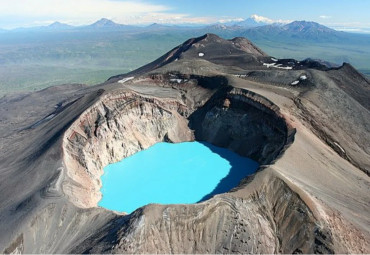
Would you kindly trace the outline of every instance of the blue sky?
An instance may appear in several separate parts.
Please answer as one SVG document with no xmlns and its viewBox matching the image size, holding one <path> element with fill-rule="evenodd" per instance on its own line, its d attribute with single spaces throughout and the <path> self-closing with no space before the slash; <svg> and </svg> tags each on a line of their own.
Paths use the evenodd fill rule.
<svg viewBox="0 0 370 255">
<path fill-rule="evenodd" d="M 366 0 L 312 0 L 308 1 L 292 0 L 142 0 L 136 1 L 116 0 L 0 0 L 0 28 L 11 28 L 25 26 L 47 25 L 54 21 L 58 21 L 74 25 L 89 24 L 103 17 L 111 19 L 119 23 L 130 24 L 170 23 L 175 24 L 188 23 L 199 24 L 207 24 L 222 21 L 244 19 L 254 14 L 268 18 L 271 22 L 278 21 L 308 20 L 317 22 L 332 27 L 350 29 L 356 28 L 361 29 L 370 28 L 370 1 Z"/>
</svg>

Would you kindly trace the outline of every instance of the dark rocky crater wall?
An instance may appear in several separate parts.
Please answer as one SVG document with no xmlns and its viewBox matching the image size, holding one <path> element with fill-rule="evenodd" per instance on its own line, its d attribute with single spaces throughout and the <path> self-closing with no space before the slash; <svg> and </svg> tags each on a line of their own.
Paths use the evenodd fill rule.
<svg viewBox="0 0 370 255">
<path fill-rule="evenodd" d="M 104 166 L 129 156 L 158 142 L 206 141 L 219 146 L 224 147 L 257 161 L 263 165 L 272 163 L 293 142 L 295 130 L 289 126 L 279 112 L 279 108 L 267 99 L 247 90 L 235 88 L 227 85 L 227 79 L 221 76 L 213 77 L 181 77 L 183 84 L 168 82 L 166 75 L 155 75 L 150 78 L 152 84 L 160 80 L 161 86 L 154 89 L 163 89 L 170 96 L 159 98 L 126 90 L 103 94 L 100 100 L 81 115 L 72 125 L 64 136 L 65 162 L 69 176 L 73 181 L 65 183 L 64 190 L 76 206 L 84 208 L 96 207 L 101 197 L 100 190 L 100 178 Z M 300 198 L 281 180 L 271 179 L 247 200 L 219 196 L 198 204 L 188 205 L 149 205 L 139 209 L 129 215 L 110 221 L 93 235 L 74 248 L 72 252 L 82 252 L 97 253 L 108 251 L 139 253 L 156 251 L 166 253 L 265 252 L 332 252 L 330 231 L 320 226 L 310 210 Z M 168 89 L 180 92 L 180 97 L 168 92 Z M 245 179 L 240 185 L 244 186 L 251 179 Z M 208 237 L 201 237 L 203 232 Z M 164 237 L 170 235 L 170 240 Z M 259 234 L 252 234 L 256 230 Z"/>
<path fill-rule="evenodd" d="M 47 253 L 318 253 L 369 253 L 368 176 L 359 170 L 368 170 L 369 113 L 368 108 L 369 82 L 348 65 L 335 69 L 321 68 L 317 65 L 295 66 L 299 62 L 279 60 L 283 65 L 293 63 L 292 70 L 265 67 L 264 63 L 275 61 L 244 38 L 225 40 L 215 35 L 209 34 L 188 40 L 157 60 L 128 74 L 117 75 L 105 83 L 91 87 L 79 86 L 60 86 L 22 96 L 0 99 L 1 132 L 6 138 L 0 149 L 0 172 L 2 179 L 0 190 L 0 252 Z M 102 168 L 162 141 L 175 143 L 196 140 L 209 142 L 258 161 L 262 165 L 257 173 L 242 180 L 239 185 L 229 192 L 208 197 L 199 203 L 166 205 L 151 204 L 140 208 L 128 215 L 111 211 L 99 207 Z M 303 75 L 307 77 L 296 86 L 291 84 Z"/>
<path fill-rule="evenodd" d="M 166 86 L 154 88 L 177 91 L 181 90 L 182 96 L 175 99 L 172 94 L 167 98 L 158 98 L 132 91 L 122 90 L 103 94 L 100 100 L 84 112 L 72 125 L 67 131 L 64 137 L 64 161 L 67 167 L 68 175 L 75 181 L 66 183 L 64 189 L 76 205 L 83 207 L 94 207 L 101 198 L 100 187 L 101 189 L 100 177 L 103 173 L 103 167 L 110 163 L 116 162 L 158 142 L 206 141 L 218 146 L 227 148 L 243 156 L 252 158 L 263 165 L 270 163 L 282 152 L 284 148 L 293 138 L 293 130 L 289 128 L 280 113 L 278 107 L 266 99 L 250 91 L 234 88 L 227 85 L 227 79 L 221 76 L 213 77 L 200 77 L 192 76 L 187 79 L 181 76 L 182 84 L 174 84 L 163 75 L 151 76 L 152 82 L 160 80 Z M 192 91 L 199 86 L 201 91 L 192 96 Z"/>
</svg>

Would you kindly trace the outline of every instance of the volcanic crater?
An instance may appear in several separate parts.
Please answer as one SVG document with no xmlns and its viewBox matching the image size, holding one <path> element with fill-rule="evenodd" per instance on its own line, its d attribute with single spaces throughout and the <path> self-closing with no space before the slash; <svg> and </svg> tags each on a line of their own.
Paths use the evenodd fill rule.
<svg viewBox="0 0 370 255">
<path fill-rule="evenodd" d="M 189 39 L 157 60 L 132 72 L 110 78 L 104 83 L 91 87 L 80 85 L 63 85 L 24 95 L 2 97 L 0 112 L 3 119 L 1 130 L 6 136 L 0 152 L 3 183 L 0 190 L 1 207 L 0 216 L 0 251 L 31 253 L 359 253 L 369 252 L 369 157 L 370 112 L 367 101 L 369 97 L 369 81 L 348 64 L 333 69 L 311 61 L 280 60 L 270 57 L 245 38 L 225 40 L 211 33 L 197 38 Z M 146 205 L 129 214 L 119 213 L 98 207 L 103 167 L 162 141 L 174 143 L 189 141 L 204 141 L 233 151 L 258 162 L 262 166 L 255 174 L 244 179 L 232 190 L 196 204 Z"/>
<path fill-rule="evenodd" d="M 116 162 L 156 143 L 164 141 L 174 143 L 189 141 L 205 141 L 220 147 L 227 148 L 243 156 L 251 158 L 263 165 L 271 163 L 293 140 L 295 130 L 286 123 L 277 106 L 265 98 L 245 89 L 234 88 L 228 85 L 226 77 L 218 76 L 211 77 L 189 76 L 169 73 L 164 75 L 154 75 L 129 82 L 128 86 L 135 86 L 137 91 L 132 91 L 125 89 L 118 89 L 108 93 L 103 93 L 98 101 L 84 112 L 71 126 L 66 132 L 63 139 L 64 159 L 68 175 L 74 181 L 65 184 L 64 190 L 73 200 L 75 204 L 84 208 L 96 206 L 101 197 L 100 190 L 101 186 L 100 177 L 103 173 L 103 168 L 110 163 Z M 144 84 L 155 84 L 160 81 L 161 86 L 157 85 L 150 87 Z M 167 95 L 160 98 L 150 94 Z"/>
</svg>

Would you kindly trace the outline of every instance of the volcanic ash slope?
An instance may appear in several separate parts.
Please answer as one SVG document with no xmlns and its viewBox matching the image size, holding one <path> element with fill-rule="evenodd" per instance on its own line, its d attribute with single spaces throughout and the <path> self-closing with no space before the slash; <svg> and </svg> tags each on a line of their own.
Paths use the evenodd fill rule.
<svg viewBox="0 0 370 255">
<path fill-rule="evenodd" d="M 155 61 L 132 72 L 110 78 L 107 82 L 91 87 L 80 85 L 63 85 L 28 94 L 9 95 L 0 99 L 1 133 L 0 162 L 1 179 L 0 186 L 0 251 L 6 253 L 14 252 L 31 253 L 364 253 L 370 253 L 369 173 L 370 169 L 370 88 L 369 81 L 348 64 L 335 69 L 318 62 L 271 58 L 244 38 L 225 40 L 211 33 L 201 37 L 190 39 Z M 217 195 L 201 203 L 186 205 L 165 205 L 151 204 L 138 209 L 131 214 L 118 213 L 98 207 L 103 167 L 161 141 L 178 142 L 194 140 L 205 141 L 229 149 L 259 162 L 261 166 L 257 173 L 246 178 L 230 192 Z"/>
</svg>

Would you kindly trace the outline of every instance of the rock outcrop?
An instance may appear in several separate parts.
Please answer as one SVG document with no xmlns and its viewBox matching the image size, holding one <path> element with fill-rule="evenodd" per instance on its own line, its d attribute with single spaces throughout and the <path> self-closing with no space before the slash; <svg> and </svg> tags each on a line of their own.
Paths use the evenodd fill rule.
<svg viewBox="0 0 370 255">
<path fill-rule="evenodd" d="M 264 98 L 246 90 L 232 88 L 226 84 L 224 79 L 217 77 L 208 77 L 209 81 L 204 81 L 204 77 L 193 76 L 180 85 L 170 85 L 170 80 L 166 81 L 164 76 L 155 76 L 147 78 L 145 82 L 160 80 L 165 88 L 151 88 L 157 90 L 166 89 L 170 94 L 170 98 L 159 98 L 125 90 L 116 90 L 112 93 L 104 93 L 99 100 L 82 114 L 78 118 L 65 133 L 63 142 L 64 152 L 64 159 L 68 176 L 74 181 L 65 183 L 64 190 L 67 195 L 72 198 L 77 206 L 85 208 L 96 207 L 101 198 L 100 188 L 101 188 L 100 178 L 103 173 L 103 167 L 109 164 L 120 160 L 161 141 L 174 142 L 180 142 L 197 140 L 209 142 L 222 147 L 228 148 L 244 156 L 252 158 L 262 164 L 267 164 L 277 157 L 293 137 L 294 130 L 289 130 L 276 105 Z M 203 95 L 195 97 L 190 92 L 200 84 L 203 85 Z M 228 107 L 223 106 L 225 99 L 229 101 Z M 181 96 L 177 90 L 181 89 Z"/>
<path fill-rule="evenodd" d="M 0 203 L 0 251 L 6 253 L 288 253 L 370 253 L 369 190 L 369 139 L 368 81 L 347 64 L 340 68 L 319 68 L 313 62 L 308 66 L 297 66 L 298 61 L 276 60 L 280 65 L 274 68 L 269 62 L 275 61 L 245 39 L 241 38 L 227 41 L 214 35 L 207 35 L 187 41 L 152 63 L 130 73 L 113 77 L 103 84 L 91 87 L 80 86 L 56 87 L 26 95 L 0 98 L 1 129 L 2 139 L 0 154 Z M 138 209 L 130 214 L 113 212 L 96 206 L 100 198 L 101 176 L 105 165 L 122 159 L 161 141 L 178 142 L 195 140 L 207 141 L 258 161 L 261 165 L 257 173 L 242 180 L 240 184 L 229 192 L 216 195 L 200 203 L 184 205 L 167 205 L 151 204 Z"/>
<path fill-rule="evenodd" d="M 193 205 L 181 205 L 167 206 L 151 205 L 136 211 L 123 222 L 115 222 L 96 235 L 91 237 L 73 252 L 99 253 L 105 250 L 112 250 L 119 253 L 149 253 L 154 250 L 160 253 L 267 253 L 333 253 L 331 232 L 324 227 L 319 225 L 312 213 L 299 197 L 282 181 L 276 178 L 270 178 L 267 186 L 263 185 L 257 190 L 249 194 L 247 199 L 231 196 L 220 195 L 204 203 Z M 116 233 L 116 227 L 123 228 Z"/>
</svg>

